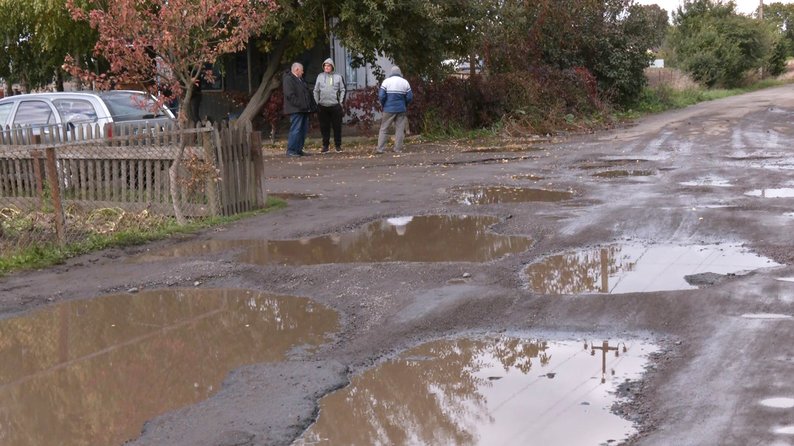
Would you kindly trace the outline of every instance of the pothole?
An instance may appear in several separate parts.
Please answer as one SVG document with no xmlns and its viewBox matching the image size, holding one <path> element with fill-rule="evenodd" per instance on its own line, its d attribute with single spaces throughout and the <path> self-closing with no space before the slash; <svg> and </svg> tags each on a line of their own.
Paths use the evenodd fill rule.
<svg viewBox="0 0 794 446">
<path fill-rule="evenodd" d="M 792 319 L 792 316 L 790 315 L 771 313 L 745 313 L 740 317 L 747 319 L 773 320 Z"/>
<path fill-rule="evenodd" d="M 789 409 L 794 408 L 794 398 L 777 397 L 775 398 L 768 398 L 760 401 L 759 404 L 763 406 L 772 408 Z"/>
<path fill-rule="evenodd" d="M 640 341 L 560 342 L 501 337 L 500 338 L 441 340 L 421 345 L 352 378 L 350 385 L 321 399 L 319 418 L 294 444 L 300 446 L 350 444 L 456 444 L 460 445 L 541 444 L 589 445 L 619 442 L 634 433 L 632 423 L 610 412 L 618 385 L 641 376 L 649 354 L 656 350 L 652 344 Z"/>
<path fill-rule="evenodd" d="M 544 179 L 546 178 L 541 176 L 530 174 L 526 174 L 522 175 L 514 175 L 510 178 L 517 180 L 524 180 L 539 181 Z"/>
<path fill-rule="evenodd" d="M 532 240 L 522 236 L 507 236 L 491 232 L 490 227 L 499 222 L 498 218 L 489 216 L 441 215 L 424 216 L 405 216 L 376 221 L 350 232 L 287 240 L 214 240 L 184 243 L 157 252 L 139 256 L 137 261 L 157 260 L 162 258 L 182 256 L 199 256 L 233 250 L 238 251 L 236 259 L 241 262 L 264 265 L 269 264 L 305 265 L 337 263 L 404 262 L 483 262 L 493 260 L 508 254 L 523 252 L 532 245 Z"/>
<path fill-rule="evenodd" d="M 712 187 L 732 187 L 732 185 L 728 179 L 717 177 L 708 176 L 706 177 L 698 178 L 694 180 L 687 181 L 678 183 L 684 186 L 695 187 L 705 186 Z"/>
<path fill-rule="evenodd" d="M 571 199 L 574 195 L 572 191 L 561 191 L 530 188 L 525 188 L 502 186 L 483 186 L 479 187 L 473 187 L 452 189 L 452 193 L 455 194 L 454 202 L 465 205 L 478 205 L 502 203 L 529 202 L 558 202 Z"/>
<path fill-rule="evenodd" d="M 317 198 L 320 196 L 319 194 L 305 193 L 276 192 L 268 192 L 268 197 L 278 198 L 284 200 L 305 200 Z"/>
<path fill-rule="evenodd" d="M 283 360 L 292 349 L 318 346 L 328 341 L 331 334 L 338 330 L 338 317 L 335 312 L 304 298 L 277 296 L 237 289 L 167 289 L 64 302 L 15 318 L 0 321 L 0 423 L 2 444 L 21 446 L 68 444 L 110 445 L 123 443 L 138 436 L 145 421 L 165 412 L 201 401 L 216 393 L 228 372 L 246 364 Z"/>
<path fill-rule="evenodd" d="M 525 271 L 528 287 L 538 293 L 558 295 L 565 294 L 600 293 L 611 294 L 694 289 L 698 286 L 690 284 L 684 277 L 707 273 L 722 275 L 740 273 L 764 267 L 779 266 L 776 262 L 753 253 L 739 245 L 733 244 L 680 246 L 676 245 L 627 244 L 610 245 L 551 256 L 528 266 Z"/>
<path fill-rule="evenodd" d="M 654 174 L 654 172 L 647 170 L 611 170 L 609 171 L 599 172 L 591 175 L 594 177 L 609 178 L 631 177 L 636 176 L 650 176 Z"/>
<path fill-rule="evenodd" d="M 772 188 L 768 189 L 758 189 L 749 191 L 744 194 L 748 196 L 766 198 L 789 198 L 794 197 L 794 188 Z"/>
</svg>

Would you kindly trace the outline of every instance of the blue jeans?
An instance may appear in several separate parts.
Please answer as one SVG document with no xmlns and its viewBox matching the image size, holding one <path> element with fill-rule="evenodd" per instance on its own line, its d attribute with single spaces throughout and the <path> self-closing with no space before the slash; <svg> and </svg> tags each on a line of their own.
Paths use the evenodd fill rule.
<svg viewBox="0 0 794 446">
<path fill-rule="evenodd" d="M 302 153 L 308 128 L 308 113 L 294 113 L 290 115 L 290 125 L 287 148 L 287 153 L 297 154 Z"/>
</svg>

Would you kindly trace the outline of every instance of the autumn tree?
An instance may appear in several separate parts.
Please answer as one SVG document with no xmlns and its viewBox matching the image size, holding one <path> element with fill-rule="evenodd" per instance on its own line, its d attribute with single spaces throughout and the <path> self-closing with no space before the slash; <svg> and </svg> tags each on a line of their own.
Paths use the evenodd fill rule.
<svg viewBox="0 0 794 446">
<path fill-rule="evenodd" d="M 135 84 L 143 86 L 153 93 L 170 92 L 170 96 L 181 98 L 184 104 L 190 103 L 195 87 L 203 78 L 212 81 L 212 73 L 209 69 L 222 55 L 242 50 L 251 36 L 261 28 L 275 8 L 274 0 L 86 0 L 82 6 L 76 0 L 66 0 L 74 20 L 86 20 L 99 35 L 93 50 L 95 56 L 106 58 L 110 65 L 107 71 L 97 74 L 81 67 L 73 57 L 67 58 L 66 66 L 72 74 L 85 82 L 92 82 L 100 88 L 110 88 L 119 84 Z M 179 121 L 197 120 L 197 116 L 186 116 L 189 107 L 181 107 Z"/>
<path fill-rule="evenodd" d="M 154 94 L 167 91 L 167 95 L 158 95 L 163 102 L 167 96 L 181 98 L 183 104 L 189 104 L 196 86 L 202 78 L 212 82 L 212 72 L 208 70 L 221 55 L 243 50 L 253 33 L 261 28 L 275 8 L 273 0 L 87 0 L 79 6 L 76 0 L 67 0 L 69 9 L 76 20 L 87 20 L 99 34 L 93 54 L 106 58 L 110 69 L 100 74 L 85 70 L 72 58 L 67 58 L 65 65 L 75 77 L 105 89 L 121 84 L 135 84 L 146 88 Z M 184 150 L 184 142 L 176 155 L 169 172 L 172 198 L 176 219 L 181 225 L 186 222 L 180 207 L 177 174 Z M 198 116 L 188 116 L 189 107 L 182 106 L 179 113 L 179 122 L 183 124 L 191 118 L 196 121 Z"/>
</svg>

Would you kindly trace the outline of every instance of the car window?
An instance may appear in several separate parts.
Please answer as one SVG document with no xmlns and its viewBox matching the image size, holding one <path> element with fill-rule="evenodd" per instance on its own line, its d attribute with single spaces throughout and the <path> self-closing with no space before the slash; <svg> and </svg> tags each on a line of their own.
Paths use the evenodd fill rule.
<svg viewBox="0 0 794 446">
<path fill-rule="evenodd" d="M 56 122 L 53 112 L 48 103 L 42 101 L 30 100 L 20 102 L 15 115 L 13 123 L 15 125 L 28 126 L 41 126 L 55 124 Z"/>
<path fill-rule="evenodd" d="M 148 95 L 140 93 L 116 92 L 103 94 L 101 97 L 109 109 L 114 122 L 148 119 L 162 116 L 166 116 L 165 112 L 162 108 L 158 108 L 156 101 Z"/>
<path fill-rule="evenodd" d="M 93 105 L 90 101 L 79 99 L 57 99 L 52 101 L 61 116 L 61 122 L 84 123 L 93 123 L 97 121 L 97 114 Z"/>
<path fill-rule="evenodd" d="M 0 104 L 0 127 L 1 129 L 5 125 L 9 115 L 13 106 L 13 103 L 6 103 L 4 104 Z"/>
</svg>

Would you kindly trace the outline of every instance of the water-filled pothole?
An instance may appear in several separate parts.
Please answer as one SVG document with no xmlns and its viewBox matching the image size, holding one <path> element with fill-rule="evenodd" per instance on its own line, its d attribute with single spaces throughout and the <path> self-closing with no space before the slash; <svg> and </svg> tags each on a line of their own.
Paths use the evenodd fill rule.
<svg viewBox="0 0 794 446">
<path fill-rule="evenodd" d="M 317 264 L 373 262 L 481 262 L 493 260 L 510 253 L 523 252 L 531 246 L 532 240 L 522 236 L 507 236 L 494 233 L 488 228 L 499 222 L 498 218 L 489 216 L 432 215 L 398 217 L 373 222 L 351 232 L 292 240 L 215 240 L 181 244 L 165 250 L 139 257 L 137 261 L 179 256 L 198 256 L 230 250 L 240 250 L 236 260 L 247 263 L 267 264 L 312 265 Z"/>
<path fill-rule="evenodd" d="M 794 188 L 771 188 L 769 189 L 758 189 L 746 192 L 745 195 L 749 196 L 765 198 L 789 198 L 794 197 Z"/>
<path fill-rule="evenodd" d="M 620 293 L 683 290 L 697 288 L 686 281 L 685 277 L 701 273 L 730 274 L 779 265 L 770 259 L 755 254 L 737 244 L 703 245 L 691 245 L 687 246 L 667 245 L 618 244 L 551 256 L 529 266 L 526 270 L 528 285 L 533 291 L 545 294 Z"/>
<path fill-rule="evenodd" d="M 305 200 L 317 198 L 320 196 L 318 194 L 306 193 L 277 192 L 269 192 L 268 195 L 269 197 L 278 198 L 284 200 Z"/>
<path fill-rule="evenodd" d="M 524 180 L 539 181 L 544 179 L 546 178 L 541 176 L 530 174 L 524 174 L 520 175 L 513 175 L 512 178 L 518 180 Z"/>
<path fill-rule="evenodd" d="M 626 438 L 633 432 L 632 423 L 610 412 L 618 385 L 640 377 L 653 345 L 645 342 L 599 342 L 594 345 L 578 342 L 551 342 L 504 337 L 496 339 L 441 340 L 418 346 L 377 367 L 352 378 L 350 385 L 321 399 L 319 419 L 293 444 L 302 446 L 350 444 L 371 445 L 505 445 L 509 444 L 568 445 L 593 445 Z"/>
<path fill-rule="evenodd" d="M 321 345 L 338 329 L 337 313 L 304 298 L 277 296 L 244 290 L 222 289 L 170 289 L 100 297 L 95 299 L 64 302 L 17 318 L 0 320 L 0 443 L 18 446 L 65 445 L 102 445 L 121 444 L 138 436 L 145 421 L 170 410 L 196 403 L 214 394 L 229 371 L 247 364 L 281 360 L 293 348 Z"/>
<path fill-rule="evenodd" d="M 685 186 L 696 187 L 704 186 L 713 187 L 732 187 L 732 185 L 728 179 L 718 177 L 706 176 L 692 180 L 678 183 Z"/>
<path fill-rule="evenodd" d="M 619 166 L 623 166 L 629 164 L 637 164 L 641 161 L 645 161 L 646 160 L 634 159 L 616 158 L 614 159 L 586 160 L 579 162 L 576 167 L 583 170 L 598 169 L 610 168 Z"/>
<path fill-rule="evenodd" d="M 454 202 L 466 205 L 478 205 L 502 203 L 529 202 L 557 202 L 567 200 L 572 198 L 574 194 L 570 191 L 559 191 L 542 189 L 501 186 L 483 186 L 479 187 L 457 188 L 452 191 L 455 195 Z"/>
<path fill-rule="evenodd" d="M 637 176 L 650 176 L 654 174 L 654 172 L 647 170 L 611 170 L 609 171 L 599 172 L 591 175 L 595 177 L 608 178 L 615 178 Z"/>
</svg>

